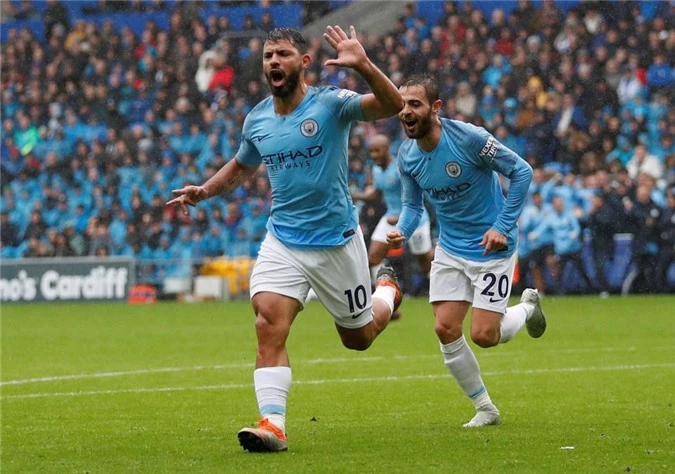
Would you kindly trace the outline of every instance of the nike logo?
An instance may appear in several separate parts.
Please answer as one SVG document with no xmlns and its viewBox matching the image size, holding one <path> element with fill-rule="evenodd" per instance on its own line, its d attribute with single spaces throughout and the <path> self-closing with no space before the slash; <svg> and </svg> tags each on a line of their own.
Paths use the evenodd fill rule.
<svg viewBox="0 0 675 474">
<path fill-rule="evenodd" d="M 503 298 L 496 298 L 496 299 L 491 297 L 489 300 L 489 302 L 497 302 L 503 300 Z"/>
<path fill-rule="evenodd" d="M 263 135 L 255 136 L 251 137 L 252 140 L 256 140 L 259 142 L 260 142 L 269 137 L 270 137 L 271 134 L 265 134 L 267 135 Z"/>
</svg>

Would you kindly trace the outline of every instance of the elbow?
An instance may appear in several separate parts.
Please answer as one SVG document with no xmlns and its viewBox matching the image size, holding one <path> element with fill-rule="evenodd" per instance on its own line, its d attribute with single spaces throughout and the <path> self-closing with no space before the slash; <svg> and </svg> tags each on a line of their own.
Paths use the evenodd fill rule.
<svg viewBox="0 0 675 474">
<path fill-rule="evenodd" d="M 520 183 L 526 183 L 528 188 L 533 178 L 533 169 L 528 163 L 523 161 L 522 165 L 515 169 L 510 179 L 515 180 Z"/>
</svg>

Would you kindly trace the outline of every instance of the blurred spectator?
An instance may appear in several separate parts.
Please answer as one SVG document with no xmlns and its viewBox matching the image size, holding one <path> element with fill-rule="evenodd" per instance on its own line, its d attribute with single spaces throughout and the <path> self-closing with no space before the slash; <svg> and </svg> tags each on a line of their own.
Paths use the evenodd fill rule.
<svg viewBox="0 0 675 474">
<path fill-rule="evenodd" d="M 575 214 L 566 209 L 565 203 L 562 197 L 557 196 L 553 198 L 553 212 L 546 216 L 540 227 L 536 232 L 540 234 L 550 232 L 553 237 L 554 250 L 557 257 L 557 266 L 553 274 L 559 294 L 565 294 L 567 290 L 563 279 L 568 262 L 572 263 L 586 285 L 587 290 L 595 288 L 585 269 L 581 256 L 582 245 L 581 238 L 581 229 L 579 221 Z"/>
<path fill-rule="evenodd" d="M 600 290 L 603 295 L 607 295 L 610 291 L 610 287 L 607 280 L 608 270 L 612 266 L 612 262 L 614 257 L 614 235 L 616 231 L 615 221 L 617 216 L 616 211 L 607 200 L 604 192 L 598 191 L 592 198 L 592 206 L 590 210 L 588 221 L 588 226 L 591 236 L 593 255 L 593 260 L 596 273 L 596 278 Z"/>
<path fill-rule="evenodd" d="M 45 23 L 45 28 L 48 42 L 53 35 L 58 36 L 64 36 L 64 33 L 70 29 L 69 13 L 61 1 L 57 0 L 47 0 L 47 6 L 43 14 L 43 18 Z"/>
<path fill-rule="evenodd" d="M 455 100 L 458 112 L 464 115 L 468 119 L 472 118 L 476 115 L 477 101 L 476 97 L 473 93 L 468 82 L 461 82 L 458 86 L 457 93 Z"/>
<path fill-rule="evenodd" d="M 639 144 L 635 147 L 633 155 L 626 165 L 630 179 L 637 179 L 639 173 L 645 173 L 658 180 L 663 176 L 663 168 L 662 164 L 657 157 L 648 154 L 647 147 L 643 144 Z"/>
<path fill-rule="evenodd" d="M 551 211 L 548 206 L 544 205 L 543 199 L 539 190 L 535 190 L 530 197 L 530 201 L 523 211 L 519 228 L 521 234 L 519 238 L 519 268 L 521 280 L 525 282 L 530 277 L 535 288 L 543 295 L 546 291 L 544 280 L 545 269 L 551 265 L 553 253 L 553 241 L 552 234 L 542 225 Z"/>
<path fill-rule="evenodd" d="M 670 267 L 675 261 L 675 186 L 671 185 L 668 191 L 667 198 L 667 206 L 661 215 L 658 225 L 660 233 L 660 240 L 659 244 L 660 248 L 656 269 L 656 277 L 658 280 L 658 290 L 665 292 L 669 291 L 668 276 L 667 274 Z"/>
<path fill-rule="evenodd" d="M 9 246 L 11 247 L 18 246 L 20 242 L 18 230 L 16 226 L 9 220 L 9 214 L 6 212 L 2 212 L 0 215 L 0 242 L 3 247 Z"/>
<path fill-rule="evenodd" d="M 567 92 L 563 97 L 561 110 L 553 117 L 553 127 L 555 131 L 555 135 L 560 139 L 566 138 L 570 131 L 570 126 L 577 130 L 583 130 L 588 128 L 588 121 L 582 110 L 582 108 L 576 105 L 573 95 Z"/>
<path fill-rule="evenodd" d="M 665 92 L 674 85 L 675 77 L 675 71 L 671 65 L 667 64 L 666 59 L 666 54 L 662 51 L 656 51 L 653 57 L 653 63 L 649 68 L 647 72 L 647 83 L 650 88 L 650 93 L 655 93 L 662 90 Z"/>
<path fill-rule="evenodd" d="M 632 291 L 647 292 L 656 292 L 659 288 L 660 280 L 656 270 L 656 264 L 658 259 L 660 238 L 660 224 L 662 212 L 650 197 L 651 191 L 647 185 L 639 185 L 635 193 L 635 200 L 625 199 L 624 205 L 634 233 L 633 248 L 633 262 L 635 266 L 634 272 L 629 276 L 627 285 Z"/>
<path fill-rule="evenodd" d="M 68 238 L 64 233 L 58 233 L 56 239 L 56 243 L 54 247 L 54 257 L 71 257 L 76 255 L 75 252 L 70 245 Z"/>
<path fill-rule="evenodd" d="M 38 210 L 36 210 L 31 213 L 30 221 L 28 225 L 25 230 L 24 235 L 25 238 L 35 237 L 39 239 L 44 236 L 47 229 L 47 225 L 44 221 L 41 212 Z"/>
<path fill-rule="evenodd" d="M 642 93 L 642 85 L 635 72 L 634 68 L 627 64 L 623 69 L 623 74 L 617 86 L 617 92 L 620 104 L 626 104 Z"/>
</svg>

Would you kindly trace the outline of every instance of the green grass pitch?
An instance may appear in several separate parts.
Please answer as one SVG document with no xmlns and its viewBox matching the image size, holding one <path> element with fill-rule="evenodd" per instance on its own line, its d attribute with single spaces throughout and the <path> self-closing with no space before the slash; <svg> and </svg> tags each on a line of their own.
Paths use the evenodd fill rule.
<svg viewBox="0 0 675 474">
<path fill-rule="evenodd" d="M 258 420 L 252 381 L 255 341 L 252 312 L 248 302 L 135 306 L 116 304 L 2 306 L 1 467 L 2 473 L 231 472 L 383 472 L 493 472 L 497 473 L 604 472 L 675 473 L 675 296 L 599 299 L 595 297 L 545 298 L 544 303 L 550 327 L 542 339 L 531 340 L 524 331 L 508 344 L 487 350 L 475 348 L 487 386 L 504 419 L 501 426 L 475 430 L 460 428 L 473 415 L 473 408 L 446 371 L 434 333 L 430 304 L 423 300 L 405 300 L 402 319 L 392 324 L 370 350 L 359 354 L 342 348 L 330 317 L 320 305 L 312 302 L 296 320 L 289 342 L 294 381 L 288 408 L 289 452 L 273 454 L 243 453 L 236 439 L 237 430 Z"/>
</svg>

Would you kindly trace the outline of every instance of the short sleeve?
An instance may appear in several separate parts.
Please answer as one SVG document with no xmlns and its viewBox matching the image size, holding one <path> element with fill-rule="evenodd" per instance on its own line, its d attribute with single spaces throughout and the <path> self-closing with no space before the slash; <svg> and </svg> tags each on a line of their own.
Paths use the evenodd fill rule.
<svg viewBox="0 0 675 474">
<path fill-rule="evenodd" d="M 235 159 L 241 164 L 248 167 L 258 167 L 262 161 L 262 158 L 256 147 L 252 143 L 250 135 L 250 114 L 246 118 L 243 125 L 242 130 L 241 142 L 237 153 Z"/>
<path fill-rule="evenodd" d="M 347 89 L 342 89 L 335 87 L 326 87 L 322 93 L 321 98 L 324 105 L 343 122 L 361 121 L 365 120 L 364 114 L 361 105 L 363 95 Z"/>
</svg>

